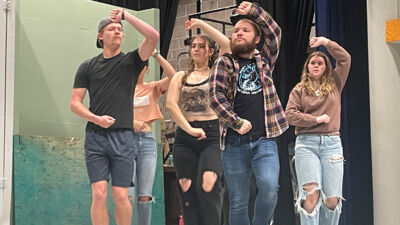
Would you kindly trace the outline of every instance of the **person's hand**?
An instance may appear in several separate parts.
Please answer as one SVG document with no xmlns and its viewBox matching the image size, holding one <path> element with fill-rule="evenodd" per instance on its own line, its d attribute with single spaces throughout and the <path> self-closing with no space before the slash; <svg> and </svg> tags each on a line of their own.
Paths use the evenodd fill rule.
<svg viewBox="0 0 400 225">
<path fill-rule="evenodd" d="M 241 127 L 237 132 L 240 134 L 245 134 L 251 130 L 252 129 L 252 125 L 251 122 L 245 119 L 243 119 L 243 123 Z"/>
<path fill-rule="evenodd" d="M 106 115 L 102 115 L 104 116 L 98 116 L 95 122 L 95 124 L 100 126 L 104 128 L 108 128 L 114 124 L 115 123 L 115 119 L 113 117 Z"/>
<path fill-rule="evenodd" d="M 145 123 L 141 121 L 135 120 L 134 121 L 134 131 L 140 132 L 141 131 L 145 128 Z"/>
<path fill-rule="evenodd" d="M 310 39 L 309 44 L 311 48 L 315 48 L 320 46 L 322 45 L 326 46 L 329 42 L 329 39 L 328 39 L 324 37 L 314 37 Z"/>
<path fill-rule="evenodd" d="M 190 135 L 198 138 L 197 139 L 197 140 L 201 140 L 206 138 L 206 135 L 203 129 L 201 128 L 191 128 L 189 132 Z"/>
<path fill-rule="evenodd" d="M 157 49 L 154 49 L 152 53 L 153 58 L 158 52 Z"/>
<path fill-rule="evenodd" d="M 323 123 L 328 123 L 330 122 L 330 118 L 327 114 L 323 114 L 323 115 L 317 117 L 316 120 L 316 121 L 318 124 Z"/>
<path fill-rule="evenodd" d="M 124 10 L 120 8 L 116 8 L 118 9 L 112 9 L 109 17 L 110 21 L 114 23 L 118 23 L 122 20 L 122 16 L 124 12 Z"/>
<path fill-rule="evenodd" d="M 201 28 L 203 21 L 202 21 L 198 19 L 193 18 L 191 19 L 186 21 L 185 24 L 185 29 L 189 30 L 190 29 L 194 29 Z"/>
<path fill-rule="evenodd" d="M 238 7 L 236 12 L 240 15 L 247 15 L 250 11 L 252 4 L 252 3 L 247 1 L 243 1 Z"/>
</svg>

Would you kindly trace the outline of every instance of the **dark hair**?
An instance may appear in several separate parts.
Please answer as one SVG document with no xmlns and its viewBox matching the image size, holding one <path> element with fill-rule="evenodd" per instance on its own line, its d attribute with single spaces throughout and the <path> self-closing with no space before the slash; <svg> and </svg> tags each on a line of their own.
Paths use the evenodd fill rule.
<svg viewBox="0 0 400 225">
<path fill-rule="evenodd" d="M 199 38 L 205 41 L 208 45 L 209 49 L 213 49 L 214 51 L 212 55 L 210 57 L 208 61 L 208 67 L 210 68 L 212 67 L 214 62 L 217 58 L 218 57 L 216 48 L 215 43 L 216 42 L 206 35 L 202 34 L 200 34 L 198 35 L 192 36 L 190 40 L 190 46 L 188 52 L 188 54 L 191 60 L 189 67 L 189 68 L 185 73 L 182 78 L 182 83 L 183 85 L 186 81 L 188 75 L 194 71 L 195 64 L 191 56 L 191 50 L 192 42 L 197 38 Z"/>
</svg>

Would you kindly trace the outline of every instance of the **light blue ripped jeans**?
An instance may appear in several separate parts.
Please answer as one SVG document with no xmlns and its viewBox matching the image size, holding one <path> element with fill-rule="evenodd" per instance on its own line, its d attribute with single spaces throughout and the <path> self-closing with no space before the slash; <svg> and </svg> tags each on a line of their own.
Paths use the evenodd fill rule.
<svg viewBox="0 0 400 225">
<path fill-rule="evenodd" d="M 151 223 L 152 202 L 154 201 L 152 194 L 152 189 L 155 175 L 157 159 L 157 148 L 155 139 L 152 132 L 134 132 L 135 140 L 134 145 L 137 150 L 138 148 L 137 158 L 135 159 L 136 163 L 136 172 L 134 175 L 135 187 L 128 188 L 128 195 L 132 197 L 132 205 L 137 206 L 132 208 L 135 210 L 136 207 L 136 214 L 134 217 L 135 225 L 150 225 Z M 151 200 L 146 202 L 138 201 L 139 196 L 150 196 Z"/>
<path fill-rule="evenodd" d="M 298 182 L 299 194 L 296 205 L 299 212 L 302 225 L 337 225 L 339 222 L 342 204 L 343 165 L 344 161 L 343 154 L 343 150 L 340 137 L 337 135 L 318 135 L 305 134 L 297 136 L 295 146 L 295 165 Z M 302 203 L 308 194 L 311 194 L 315 191 L 319 191 L 319 200 L 311 213 L 309 213 L 302 207 Z M 337 197 L 339 200 L 336 208 L 332 210 L 327 207 L 325 203 L 326 198 Z M 312 183 L 317 184 L 312 192 L 306 192 L 303 188 Z"/>
</svg>

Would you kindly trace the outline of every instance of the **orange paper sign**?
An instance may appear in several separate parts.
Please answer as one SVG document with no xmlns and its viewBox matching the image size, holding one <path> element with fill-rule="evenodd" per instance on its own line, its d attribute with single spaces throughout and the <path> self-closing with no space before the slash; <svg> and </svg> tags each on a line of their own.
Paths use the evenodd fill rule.
<svg viewBox="0 0 400 225">
<path fill-rule="evenodd" d="M 394 20 L 390 20 L 386 21 L 386 42 L 400 41 L 400 19 L 396 19 Z"/>
</svg>

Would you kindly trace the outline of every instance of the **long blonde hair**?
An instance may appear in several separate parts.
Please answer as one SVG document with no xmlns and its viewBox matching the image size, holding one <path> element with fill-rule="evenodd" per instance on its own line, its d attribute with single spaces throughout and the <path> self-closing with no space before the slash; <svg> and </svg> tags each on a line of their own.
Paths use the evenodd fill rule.
<svg viewBox="0 0 400 225">
<path fill-rule="evenodd" d="M 209 48 L 210 49 L 214 49 L 214 53 L 209 57 L 208 63 L 208 67 L 210 68 L 212 67 L 214 62 L 217 58 L 218 57 L 215 45 L 215 43 L 211 38 L 206 35 L 202 34 L 200 34 L 198 35 L 192 36 L 190 40 L 190 46 L 188 51 L 188 55 L 189 55 L 191 61 L 190 62 L 189 68 L 185 73 L 182 78 L 182 84 L 184 84 L 186 82 L 187 78 L 188 75 L 193 72 L 195 68 L 195 64 L 194 61 L 191 56 L 192 42 L 197 38 L 199 38 L 205 41 Z"/>
<path fill-rule="evenodd" d="M 327 55 L 321 51 L 317 51 L 310 54 L 309 55 L 303 67 L 302 75 L 301 76 L 301 80 L 298 85 L 305 91 L 307 95 L 315 95 L 316 90 L 312 87 L 312 84 L 310 75 L 308 69 L 308 65 L 312 57 L 317 56 L 322 57 L 325 63 L 326 67 L 324 72 L 321 77 L 321 84 L 318 90 L 319 91 L 319 95 L 324 96 L 328 95 L 333 89 L 335 84 L 334 81 L 332 74 L 332 67 L 329 59 Z"/>
</svg>

